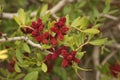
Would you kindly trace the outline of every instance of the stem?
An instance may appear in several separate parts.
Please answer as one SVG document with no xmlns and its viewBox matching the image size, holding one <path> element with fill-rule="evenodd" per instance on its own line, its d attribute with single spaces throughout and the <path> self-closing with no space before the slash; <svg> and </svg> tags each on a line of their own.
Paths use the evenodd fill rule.
<svg viewBox="0 0 120 80">
<path fill-rule="evenodd" d="M 74 50 L 77 51 L 85 45 L 89 43 L 87 40 L 86 42 L 81 45 L 76 49 Z"/>
<path fill-rule="evenodd" d="M 79 78 L 80 80 L 84 80 L 82 78 L 78 72 L 76 72 L 76 74 Z"/>
<path fill-rule="evenodd" d="M 71 27 L 74 28 L 79 31 L 82 32 L 84 32 L 82 30 L 76 27 Z"/>
</svg>

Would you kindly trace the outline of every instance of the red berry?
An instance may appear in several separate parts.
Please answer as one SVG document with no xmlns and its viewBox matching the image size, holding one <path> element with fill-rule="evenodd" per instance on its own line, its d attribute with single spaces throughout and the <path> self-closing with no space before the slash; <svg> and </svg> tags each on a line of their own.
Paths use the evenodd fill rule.
<svg viewBox="0 0 120 80">
<path fill-rule="evenodd" d="M 35 37 L 39 35 L 39 31 L 38 30 L 34 30 L 33 32 L 32 30 L 32 36 Z"/>
</svg>

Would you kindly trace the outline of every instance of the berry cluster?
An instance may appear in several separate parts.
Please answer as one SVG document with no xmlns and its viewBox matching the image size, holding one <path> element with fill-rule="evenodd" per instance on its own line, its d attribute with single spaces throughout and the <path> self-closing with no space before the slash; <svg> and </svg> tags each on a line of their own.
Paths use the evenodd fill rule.
<svg viewBox="0 0 120 80">
<path fill-rule="evenodd" d="M 32 22 L 32 23 L 31 27 L 26 28 L 26 30 L 22 30 L 23 33 L 31 33 L 31 34 L 37 42 L 44 44 L 50 44 L 54 45 L 51 49 L 47 49 L 53 53 L 54 54 L 49 53 L 45 58 L 45 62 L 48 67 L 48 72 L 51 72 L 52 71 L 53 63 L 60 55 L 63 59 L 62 63 L 62 67 L 67 67 L 73 64 L 71 63 L 73 62 L 80 63 L 80 60 L 76 58 L 75 59 L 76 51 L 71 51 L 70 53 L 68 47 L 64 46 L 64 45 L 60 47 L 56 44 L 58 44 L 58 40 L 63 41 L 64 39 L 64 34 L 65 36 L 69 29 L 65 24 L 66 20 L 66 18 L 64 17 L 61 18 L 56 22 L 54 24 L 50 29 L 50 32 L 45 32 L 44 29 L 44 24 L 43 24 L 41 19 L 40 18 L 36 21 L 38 22 Z M 50 34 L 53 33 L 54 33 L 54 35 Z M 54 50 L 51 50 L 52 49 Z"/>
<path fill-rule="evenodd" d="M 116 63 L 115 64 L 110 66 L 109 69 L 110 67 L 110 71 L 113 76 L 117 78 L 120 78 L 120 64 Z"/>
<path fill-rule="evenodd" d="M 64 46 L 61 47 L 53 52 L 53 54 L 48 54 L 45 58 L 46 63 L 50 61 L 52 62 L 53 61 L 57 59 L 59 55 L 60 56 L 63 58 L 62 65 L 61 63 L 62 67 L 67 67 L 73 64 L 71 63 L 74 62 L 75 62 L 79 64 L 80 62 L 80 60 L 75 57 L 76 53 L 76 51 L 72 51 L 70 52 L 68 51 L 68 47 Z"/>
</svg>

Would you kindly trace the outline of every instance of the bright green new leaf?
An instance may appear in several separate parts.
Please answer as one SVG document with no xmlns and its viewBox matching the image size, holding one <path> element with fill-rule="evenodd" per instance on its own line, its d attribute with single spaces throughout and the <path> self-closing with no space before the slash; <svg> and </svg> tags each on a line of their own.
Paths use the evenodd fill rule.
<svg viewBox="0 0 120 80">
<path fill-rule="evenodd" d="M 80 26 L 81 22 L 80 24 L 80 17 L 76 18 L 72 23 L 71 26 L 74 27 Z"/>
<path fill-rule="evenodd" d="M 43 49 L 47 49 L 51 48 L 51 45 L 43 44 L 42 44 L 41 48 Z"/>
<path fill-rule="evenodd" d="M 86 36 L 86 34 L 84 33 L 80 33 L 79 36 L 78 40 L 79 38 L 79 44 L 77 45 L 80 45 L 84 43 Z"/>
<path fill-rule="evenodd" d="M 85 52 L 77 52 L 76 56 L 79 60 L 80 59 L 84 56 Z"/>
<path fill-rule="evenodd" d="M 47 14 L 46 14 L 42 17 L 42 21 L 44 24 L 48 21 L 51 14 L 50 13 L 49 11 Z"/>
<path fill-rule="evenodd" d="M 34 71 L 29 73 L 28 73 L 23 80 L 38 80 L 38 71 Z"/>
<path fill-rule="evenodd" d="M 98 29 L 87 29 L 83 31 L 84 33 L 91 34 L 96 34 L 100 32 Z"/>
<path fill-rule="evenodd" d="M 47 4 L 43 6 L 41 10 L 40 15 L 42 17 L 45 15 L 48 8 L 48 5 Z"/>
<path fill-rule="evenodd" d="M 21 25 L 25 25 L 26 16 L 24 10 L 23 9 L 19 9 L 18 12 L 18 17 L 21 24 Z"/>
<path fill-rule="evenodd" d="M 43 62 L 41 68 L 43 72 L 47 72 L 47 65 L 44 63 Z"/>
<path fill-rule="evenodd" d="M 95 45 L 100 45 L 105 44 L 105 43 L 107 40 L 107 38 L 103 38 L 105 39 L 100 39 L 88 42 L 90 43 L 88 44 Z"/>
<path fill-rule="evenodd" d="M 97 24 L 91 27 L 96 28 L 97 28 L 101 26 L 101 24 Z"/>
<path fill-rule="evenodd" d="M 14 68 L 16 72 L 21 72 L 21 70 L 18 65 L 17 62 L 14 67 Z"/>
<path fill-rule="evenodd" d="M 29 47 L 25 42 L 23 45 L 24 52 L 25 51 L 29 53 L 31 52 Z"/>
<path fill-rule="evenodd" d="M 69 25 L 69 15 L 66 15 L 66 25 Z"/>
<path fill-rule="evenodd" d="M 21 26 L 21 23 L 17 16 L 14 16 L 14 19 L 19 26 Z"/>
<path fill-rule="evenodd" d="M 89 21 L 86 16 L 83 16 L 80 20 L 80 29 L 83 29 L 88 25 Z"/>
<path fill-rule="evenodd" d="M 22 63 L 23 63 L 23 57 L 22 59 L 23 56 L 19 49 L 17 49 L 16 52 L 16 56 L 19 62 Z"/>
</svg>

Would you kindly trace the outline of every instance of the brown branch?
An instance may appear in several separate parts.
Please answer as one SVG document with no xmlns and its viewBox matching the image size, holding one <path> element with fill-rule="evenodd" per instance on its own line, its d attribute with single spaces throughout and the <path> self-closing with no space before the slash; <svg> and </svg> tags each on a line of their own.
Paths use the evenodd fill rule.
<svg viewBox="0 0 120 80">
<path fill-rule="evenodd" d="M 102 60 L 101 65 L 103 65 L 113 56 L 114 56 L 117 51 L 116 50 L 112 51 L 109 55 L 107 55 L 103 61 Z"/>
<path fill-rule="evenodd" d="M 75 0 L 61 0 L 57 3 L 59 4 L 56 4 L 53 8 L 49 10 L 53 17 L 57 18 L 58 17 L 54 14 L 57 12 L 63 7 L 67 4 L 73 2 Z M 1 18 L 12 19 L 13 19 L 14 15 L 17 15 L 17 13 L 7 13 L 3 12 L 1 16 Z M 31 13 L 31 17 L 35 16 L 37 13 L 36 11 L 35 11 Z"/>
<path fill-rule="evenodd" d="M 92 54 L 93 58 L 93 61 L 96 73 L 96 77 L 95 75 L 96 80 L 100 80 L 100 73 L 98 69 L 97 71 L 97 67 L 100 65 L 99 56 L 100 51 L 99 47 L 95 46 L 93 52 L 93 56 Z"/>
<path fill-rule="evenodd" d="M 116 21 L 120 18 L 107 14 L 106 14 L 104 15 L 103 16 L 103 17 Z"/>
<path fill-rule="evenodd" d="M 108 45 L 108 47 L 115 48 L 119 50 L 120 50 L 120 44 L 118 43 L 114 43 L 110 45 Z"/>
<path fill-rule="evenodd" d="M 33 42 L 27 37 L 23 36 L 19 36 L 21 37 L 16 37 L 8 38 L 4 38 L 0 39 L 0 43 L 6 42 L 17 41 L 24 40 L 26 42 L 30 45 L 37 48 L 41 49 L 41 45 L 39 44 L 37 44 Z"/>
</svg>

